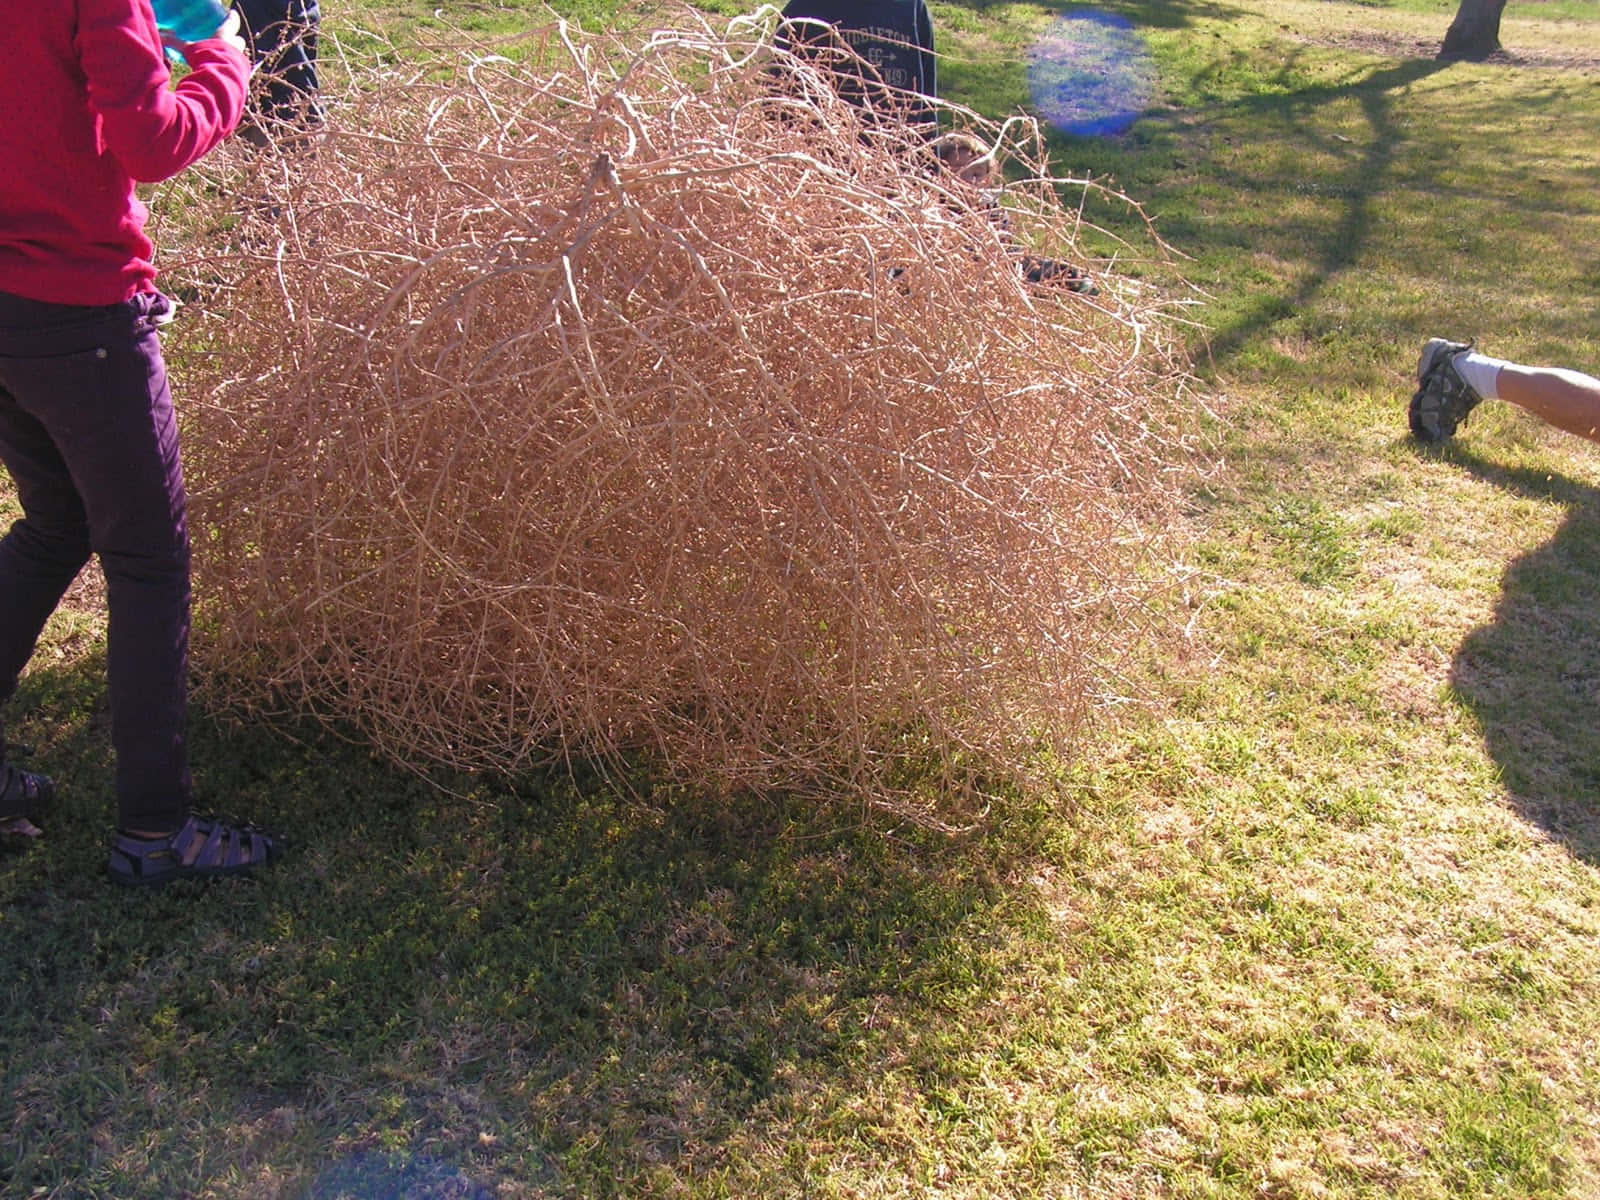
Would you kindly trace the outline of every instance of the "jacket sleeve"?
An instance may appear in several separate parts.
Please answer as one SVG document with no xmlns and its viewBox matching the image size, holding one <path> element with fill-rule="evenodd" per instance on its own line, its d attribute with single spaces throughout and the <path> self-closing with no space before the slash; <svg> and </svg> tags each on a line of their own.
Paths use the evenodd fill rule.
<svg viewBox="0 0 1600 1200">
<path fill-rule="evenodd" d="M 190 44 L 188 58 L 191 72 L 172 88 L 157 27 L 147 0 L 80 0 L 77 51 L 85 76 L 90 107 L 98 114 L 103 148 L 116 158 L 135 181 L 152 182 L 168 179 L 201 158 L 232 132 L 242 115 L 250 66 L 242 54 L 218 38 Z"/>
</svg>

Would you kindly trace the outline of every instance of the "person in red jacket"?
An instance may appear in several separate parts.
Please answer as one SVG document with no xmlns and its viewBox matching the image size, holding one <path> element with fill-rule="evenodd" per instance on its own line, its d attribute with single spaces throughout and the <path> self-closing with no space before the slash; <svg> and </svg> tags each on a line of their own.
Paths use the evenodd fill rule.
<svg viewBox="0 0 1600 1200">
<path fill-rule="evenodd" d="M 56 0 L 7 7 L 6 66 L 0 80 L 7 119 L 0 123 L 0 453 L 24 514 L 0 541 L 0 701 L 9 698 L 47 620 L 92 551 L 101 561 L 108 595 L 108 663 L 117 813 L 107 870 L 121 883 L 157 883 L 181 876 L 245 871 L 278 855 L 282 841 L 263 831 L 199 817 L 193 812 L 185 729 L 190 593 L 186 506 L 173 408 L 157 333 L 174 309 L 154 285 L 153 250 L 134 183 L 168 179 L 211 151 L 239 122 L 250 69 L 233 15 L 209 39 L 187 44 L 159 34 L 148 0 Z M 13 765 L 0 732 L 0 826 L 23 833 L 54 791 L 49 778 Z M 164 57 L 165 45 L 181 53 L 191 70 L 174 87 Z"/>
</svg>

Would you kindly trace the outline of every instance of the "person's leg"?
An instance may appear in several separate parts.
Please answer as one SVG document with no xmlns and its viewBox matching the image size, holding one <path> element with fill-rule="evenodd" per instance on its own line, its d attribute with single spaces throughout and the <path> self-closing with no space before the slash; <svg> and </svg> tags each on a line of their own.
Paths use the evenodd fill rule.
<svg viewBox="0 0 1600 1200">
<path fill-rule="evenodd" d="M 24 514 L 0 541 L 0 702 L 10 698 L 46 622 L 89 557 L 89 538 L 86 517 L 66 467 L 42 426 L 25 412 L 5 386 L 6 364 L 0 359 L 0 459 L 11 476 Z M 0 737 L 0 760 L 4 757 L 4 740 Z"/>
<path fill-rule="evenodd" d="M 1410 420 L 1413 433 L 1423 441 L 1438 442 L 1450 437 L 1474 407 L 1484 399 L 1500 399 L 1518 406 L 1558 429 L 1600 442 L 1600 379 L 1566 368 L 1532 367 L 1484 355 L 1469 344 L 1433 338 L 1425 345 L 1418 366 L 1419 387 L 1411 402 Z"/>
<path fill-rule="evenodd" d="M 89 556 L 88 528 L 82 505 L 65 465 L 44 427 L 26 411 L 14 392 L 30 391 L 46 362 L 40 359 L 41 331 L 59 323 L 72 311 L 0 293 L 0 458 L 10 474 L 23 515 L 0 541 L 0 703 L 13 696 L 22 669 L 31 657 L 42 628 Z M 0 729 L 0 765 L 6 761 L 6 739 Z M 0 804 L 6 813 L 24 806 Z"/>
<path fill-rule="evenodd" d="M 260 830 L 192 815 L 185 726 L 190 590 L 186 506 L 173 408 L 156 331 L 171 305 L 156 293 L 102 309 L 35 305 L 0 293 L 0 370 L 11 424 L 0 428 L 26 514 L 0 550 L 0 600 L 0 644 L 19 665 L 57 599 L 91 549 L 100 556 L 109 591 L 108 660 L 117 773 L 117 831 L 107 870 L 120 883 L 150 885 L 181 877 L 248 872 L 281 854 L 282 839 Z M 45 317 L 19 336 L 6 319 L 14 310 Z"/>
<path fill-rule="evenodd" d="M 317 70 L 317 38 L 321 15 L 316 0 L 235 0 L 253 60 L 258 66 L 263 82 L 256 103 L 246 140 L 262 141 L 266 133 L 260 126 L 289 121 L 306 127 L 321 120 L 320 85 Z"/>
<path fill-rule="evenodd" d="M 32 429 L 33 437 L 7 453 L 27 517 L 6 541 L 0 572 L 14 598 L 0 625 L 6 639 L 0 646 L 0 682 L 7 680 L 29 637 L 34 637 L 91 548 L 101 558 L 108 594 L 108 664 L 117 782 L 117 822 L 120 828 L 169 832 L 188 815 L 190 789 L 185 738 L 189 565 L 185 504 L 174 418 L 156 331 L 157 319 L 167 311 L 165 298 L 147 294 L 124 305 L 76 309 L 58 305 L 56 324 L 34 330 L 32 357 L 6 359 L 6 386 L 28 421 L 13 420 L 13 429 Z"/>
<path fill-rule="evenodd" d="M 5 387 L 0 383 L 0 458 L 10 471 L 25 514 L 0 541 L 0 701 L 9 699 L 51 613 L 87 559 L 88 543 L 81 510 L 59 458 Z M 17 766 L 0 724 L 0 836 L 37 836 L 40 830 L 32 823 L 54 798 L 54 785 L 49 776 Z M 0 380 L 6 374 L 0 361 Z"/>
<path fill-rule="evenodd" d="M 321 121 L 320 80 L 318 73 L 318 43 L 320 23 L 320 9 L 317 0 L 295 0 L 291 6 L 291 14 L 297 33 L 293 54 L 285 65 L 284 78 L 287 85 L 296 93 L 297 117 L 303 125 Z"/>
<path fill-rule="evenodd" d="M 82 509 L 65 468 L 49 440 L 0 381 L 0 458 L 10 473 L 25 514 L 0 541 L 0 702 L 13 696 L 22 670 L 32 655 L 44 625 L 88 557 L 88 537 Z M 0 724 L 0 834 L 38 834 L 32 823 L 54 797 L 54 784 L 47 776 L 14 765 L 4 731 Z M 0 380 L 6 376 L 4 360 L 0 360 Z"/>
<path fill-rule="evenodd" d="M 154 319 L 168 310 L 165 298 L 152 296 L 135 302 L 147 305 L 122 346 L 109 337 L 95 429 L 78 431 L 65 452 L 83 494 L 93 546 L 106 577 L 108 608 L 108 670 L 119 828 L 168 832 L 188 814 L 191 790 L 186 747 L 186 706 L 190 592 L 187 518 L 175 417 Z"/>
<path fill-rule="evenodd" d="M 242 30 L 253 62 L 259 65 L 267 64 L 277 52 L 287 31 L 288 10 L 286 0 L 234 0 L 233 9 L 240 14 Z"/>
<path fill-rule="evenodd" d="M 1574 370 L 1506 363 L 1499 370 L 1494 388 L 1499 398 L 1517 406 L 1561 430 L 1600 442 L 1600 379 Z"/>
</svg>

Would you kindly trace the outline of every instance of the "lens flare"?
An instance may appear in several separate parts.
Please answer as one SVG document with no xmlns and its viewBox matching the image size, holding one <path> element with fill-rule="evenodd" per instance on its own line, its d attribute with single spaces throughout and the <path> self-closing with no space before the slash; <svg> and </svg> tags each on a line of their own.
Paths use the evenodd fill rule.
<svg viewBox="0 0 1600 1200">
<path fill-rule="evenodd" d="M 1155 68 L 1148 45 L 1128 20 L 1117 16 L 1085 10 L 1057 16 L 1029 51 L 1028 86 L 1037 113 L 1056 130 L 1082 136 L 1100 136 L 1124 132 L 1149 105 L 1155 90 Z"/>
</svg>

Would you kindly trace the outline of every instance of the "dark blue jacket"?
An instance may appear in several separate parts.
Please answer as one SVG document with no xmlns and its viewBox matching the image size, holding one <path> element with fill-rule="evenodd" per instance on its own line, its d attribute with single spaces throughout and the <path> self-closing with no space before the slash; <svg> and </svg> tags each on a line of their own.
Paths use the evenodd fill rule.
<svg viewBox="0 0 1600 1200">
<path fill-rule="evenodd" d="M 792 0 L 783 9 L 784 20 L 799 22 L 785 31 L 795 44 L 791 47 L 802 52 L 806 42 L 821 42 L 815 30 L 809 36 L 804 21 L 826 22 L 871 66 L 873 73 L 864 79 L 841 79 L 840 93 L 855 102 L 877 105 L 872 93 L 878 84 L 896 92 L 937 96 L 936 70 L 931 16 L 924 0 Z M 913 105 L 912 118 L 933 119 L 932 107 Z M 788 45 L 786 37 L 780 36 L 780 44 Z"/>
</svg>

